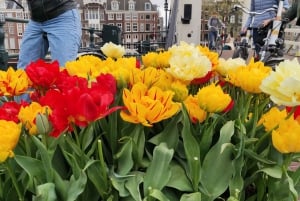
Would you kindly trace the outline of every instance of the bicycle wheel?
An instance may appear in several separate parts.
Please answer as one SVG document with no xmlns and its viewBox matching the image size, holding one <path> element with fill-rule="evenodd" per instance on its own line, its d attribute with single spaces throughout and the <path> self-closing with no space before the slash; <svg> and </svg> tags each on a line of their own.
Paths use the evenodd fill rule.
<svg viewBox="0 0 300 201">
<path fill-rule="evenodd" d="M 218 54 L 220 57 L 222 54 L 223 48 L 223 44 L 221 40 L 219 39 L 217 39 L 216 42 L 215 46 L 215 50 Z"/>
<path fill-rule="evenodd" d="M 249 59 L 248 58 L 248 54 L 249 55 L 247 50 L 241 49 L 242 48 L 239 48 L 235 49 L 232 57 L 233 59 L 236 58 L 241 58 L 245 60 Z"/>
</svg>

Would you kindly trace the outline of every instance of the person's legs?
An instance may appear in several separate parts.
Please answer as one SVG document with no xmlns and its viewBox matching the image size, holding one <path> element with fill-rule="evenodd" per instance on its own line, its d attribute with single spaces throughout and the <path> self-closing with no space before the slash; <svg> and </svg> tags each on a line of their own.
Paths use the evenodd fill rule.
<svg viewBox="0 0 300 201">
<path fill-rule="evenodd" d="M 25 69 L 25 67 L 33 61 L 35 61 L 40 58 L 44 58 L 45 54 L 45 46 L 41 27 L 41 23 L 35 22 L 30 20 L 27 26 L 23 36 L 21 45 L 20 49 L 19 58 L 17 66 L 17 68 L 20 68 Z"/>
<path fill-rule="evenodd" d="M 255 49 L 255 53 L 258 57 L 260 52 L 262 46 L 264 45 L 265 41 L 264 41 L 267 36 L 267 30 L 263 30 L 253 29 L 252 35 L 253 39 L 253 41 Z M 259 61 L 259 58 L 255 58 L 258 59 Z"/>
<path fill-rule="evenodd" d="M 215 43 L 217 36 L 217 32 L 215 31 L 210 31 L 209 34 L 209 49 L 210 49 L 214 46 L 213 43 Z"/>
<path fill-rule="evenodd" d="M 50 48 L 51 56 L 51 60 L 58 60 L 60 66 L 64 66 L 67 61 L 71 61 L 76 59 L 80 45 L 81 37 L 81 24 L 78 11 L 75 9 L 66 12 L 53 19 L 47 21 L 43 23 L 43 27 L 45 32 L 47 32 L 47 36 Z"/>
</svg>

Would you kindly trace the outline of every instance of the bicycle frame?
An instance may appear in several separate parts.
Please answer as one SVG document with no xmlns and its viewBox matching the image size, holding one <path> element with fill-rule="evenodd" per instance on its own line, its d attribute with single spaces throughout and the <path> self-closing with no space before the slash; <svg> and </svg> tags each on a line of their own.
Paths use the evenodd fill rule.
<svg viewBox="0 0 300 201">
<path fill-rule="evenodd" d="M 218 30 L 217 37 L 212 41 L 212 45 L 211 50 L 216 51 L 220 57 L 222 54 L 225 41 L 225 29 L 223 28 L 219 29 L 215 27 L 216 30 Z"/>
<path fill-rule="evenodd" d="M 267 36 L 264 40 L 264 44 L 261 48 L 260 52 L 259 53 L 259 60 L 265 63 L 265 65 L 271 66 L 273 69 L 279 62 L 283 61 L 283 58 L 281 58 L 283 55 L 283 51 L 281 54 L 281 51 L 284 45 L 284 38 L 279 38 L 279 35 L 285 27 L 284 24 L 285 26 L 284 20 L 281 20 L 281 14 L 283 10 L 283 1 L 285 0 L 280 0 L 279 3 L 278 8 L 270 8 L 265 10 L 261 12 L 254 12 L 240 5 L 234 5 L 234 10 L 240 9 L 244 12 L 252 16 L 252 21 L 250 25 L 250 29 L 255 15 L 259 15 L 269 11 L 277 11 L 277 16 L 275 20 L 272 20 L 272 24 L 266 27 L 268 31 Z"/>
</svg>

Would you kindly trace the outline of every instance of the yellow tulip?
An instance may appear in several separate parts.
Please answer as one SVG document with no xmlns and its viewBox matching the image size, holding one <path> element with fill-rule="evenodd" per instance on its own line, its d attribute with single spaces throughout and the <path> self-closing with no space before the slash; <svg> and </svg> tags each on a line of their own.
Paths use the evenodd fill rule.
<svg viewBox="0 0 300 201">
<path fill-rule="evenodd" d="M 123 90 L 123 101 L 128 111 L 121 111 L 121 116 L 123 120 L 129 122 L 138 124 L 139 122 L 145 126 L 152 126 L 152 124 L 169 118 L 178 112 L 180 108 L 180 105 L 172 101 L 173 92 L 169 91 L 163 91 L 157 87 L 152 87 L 149 89 L 145 84 L 141 83 L 136 83 L 132 88 L 130 92 L 127 88 Z"/>
<path fill-rule="evenodd" d="M 12 67 L 9 67 L 7 71 L 0 71 L 0 94 L 7 96 L 17 96 L 22 94 L 26 92 L 29 87 L 31 86 L 31 82 L 26 73 L 23 69 L 14 70 Z"/>
<path fill-rule="evenodd" d="M 23 107 L 21 107 L 21 108 L 18 115 L 19 120 L 23 123 L 25 127 L 29 132 L 30 135 L 36 135 L 37 133 L 37 128 L 35 120 L 37 115 L 40 114 L 46 114 L 48 110 L 48 114 L 49 113 L 51 112 L 49 107 L 45 106 L 41 106 L 40 104 L 36 102 L 32 102 L 29 106 Z"/>
<path fill-rule="evenodd" d="M 229 70 L 227 80 L 234 85 L 241 88 L 247 92 L 252 93 L 260 93 L 262 92 L 260 88 L 260 86 L 263 80 L 270 74 L 271 70 L 271 68 L 266 66 L 261 62 L 256 62 L 252 59 L 248 65 L 249 66 L 241 66 L 234 70 Z"/>
<path fill-rule="evenodd" d="M 181 102 L 185 100 L 188 97 L 189 93 L 187 86 L 183 83 L 177 80 L 178 81 L 174 81 L 171 85 L 170 90 L 174 92 L 174 95 L 173 100 L 177 102 Z"/>
<path fill-rule="evenodd" d="M 130 76 L 130 84 L 133 85 L 136 83 L 142 82 L 144 84 L 149 88 L 153 86 L 156 86 L 162 89 L 163 90 L 167 90 L 172 83 L 173 79 L 173 77 L 161 69 L 157 69 L 152 67 L 150 67 L 143 70 L 138 70 L 140 69 L 133 70 Z"/>
<path fill-rule="evenodd" d="M 184 102 L 185 105 L 189 114 L 190 118 L 193 123 L 197 123 L 197 122 L 201 123 L 205 120 L 207 116 L 207 112 L 199 107 L 198 101 L 196 97 L 189 95 Z"/>
<path fill-rule="evenodd" d="M 292 117 L 284 121 L 281 121 L 278 128 L 272 131 L 272 142 L 274 146 L 279 152 L 284 153 L 293 153 L 300 152 L 300 142 L 299 144 L 300 138 L 300 124 L 295 120 Z"/>
<path fill-rule="evenodd" d="M 208 112 L 221 112 L 225 110 L 230 104 L 232 100 L 230 96 L 229 95 L 224 93 L 222 89 L 219 85 L 212 84 L 210 85 L 209 85 L 200 89 L 199 90 L 196 96 L 197 96 L 198 102 L 200 107 L 204 110 Z"/>
<path fill-rule="evenodd" d="M 278 108 L 279 107 L 272 107 L 268 112 L 263 115 L 262 116 L 258 123 L 258 125 L 263 124 L 264 127 L 267 132 L 270 131 L 276 127 L 282 121 L 287 117 L 287 113 L 285 109 L 280 111 Z"/>
<path fill-rule="evenodd" d="M 98 76 L 100 75 L 103 64 L 103 61 L 99 58 L 95 56 L 90 55 L 86 55 L 81 57 L 77 60 L 72 61 L 68 61 L 65 65 L 65 67 L 68 73 L 72 76 L 76 76 L 84 78 L 91 80 L 93 80 Z"/>
<path fill-rule="evenodd" d="M 13 149 L 14 149 L 18 142 L 21 131 L 21 124 L 16 124 L 16 123 L 12 121 L 0 120 L 0 145 L 0 163 L 4 162 L 8 157 L 12 157 L 14 156 Z"/>
</svg>

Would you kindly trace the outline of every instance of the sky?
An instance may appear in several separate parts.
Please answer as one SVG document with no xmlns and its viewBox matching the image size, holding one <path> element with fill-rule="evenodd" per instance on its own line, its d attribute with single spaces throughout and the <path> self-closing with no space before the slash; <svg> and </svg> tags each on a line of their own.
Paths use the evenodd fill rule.
<svg viewBox="0 0 300 201">
<path fill-rule="evenodd" d="M 151 4 L 155 4 L 159 6 L 160 15 L 164 17 L 165 14 L 164 7 L 165 0 L 149 0 L 153 3 Z M 170 1 L 171 0 L 168 0 L 168 4 Z"/>
</svg>

